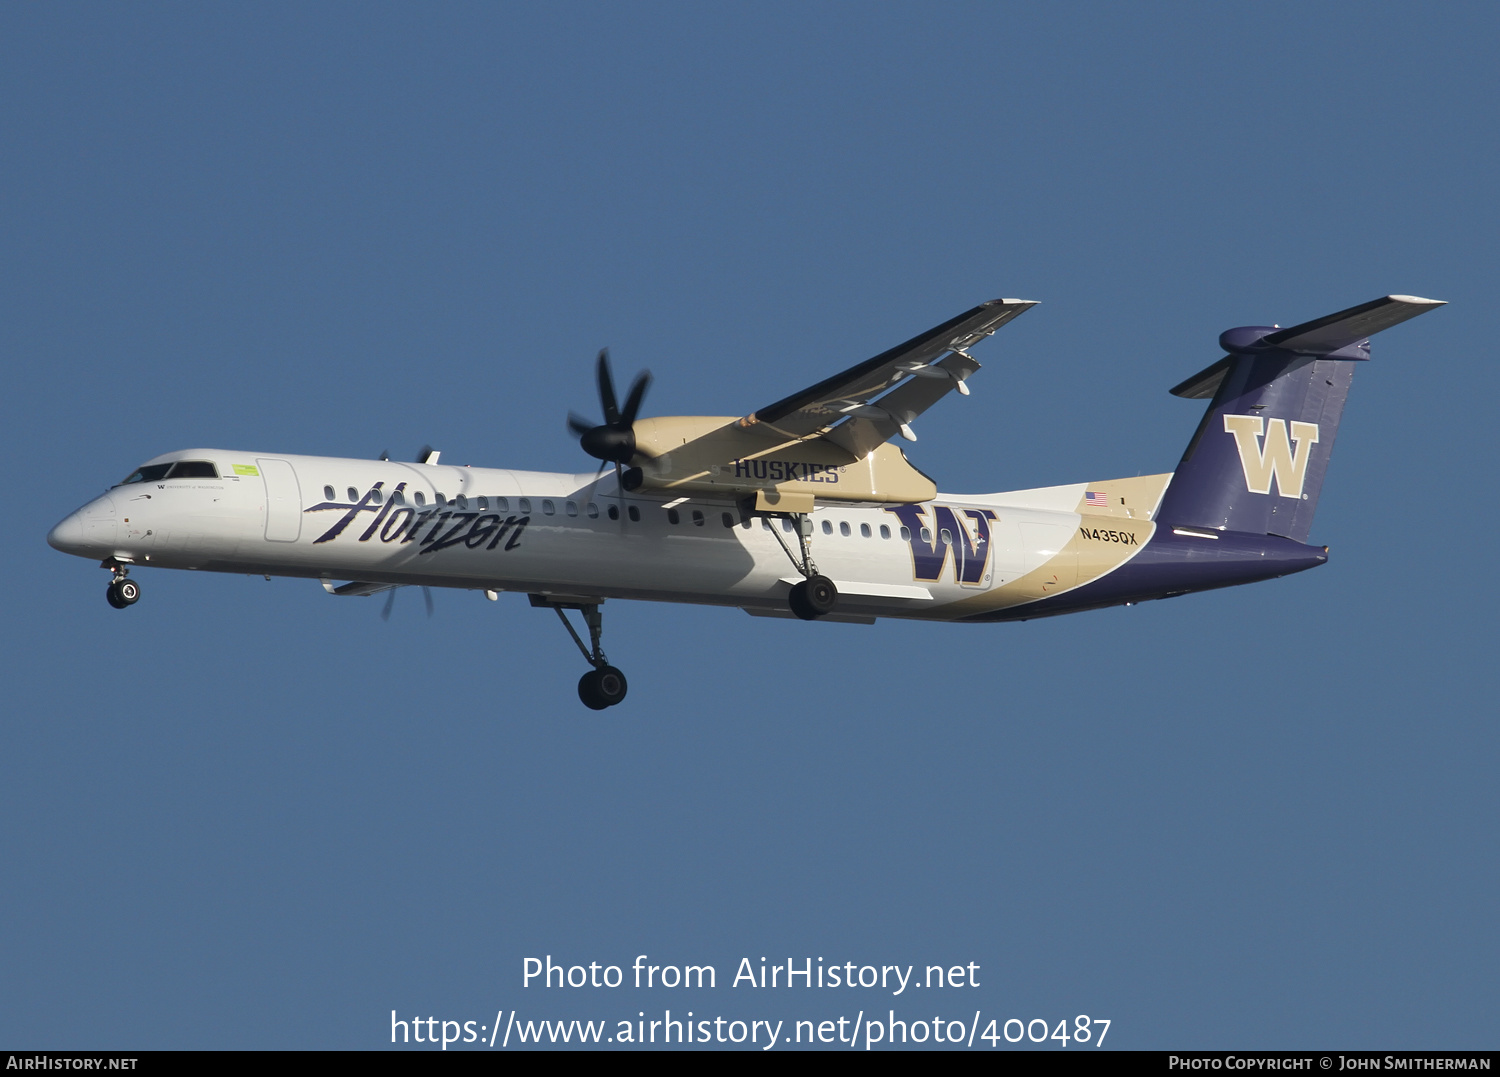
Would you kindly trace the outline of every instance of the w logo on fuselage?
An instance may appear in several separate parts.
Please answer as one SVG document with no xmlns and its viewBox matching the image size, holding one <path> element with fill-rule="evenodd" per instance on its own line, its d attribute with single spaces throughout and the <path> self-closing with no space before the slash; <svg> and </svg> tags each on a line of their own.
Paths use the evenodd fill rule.
<svg viewBox="0 0 1500 1077">
<path fill-rule="evenodd" d="M 1314 423 L 1291 421 L 1289 434 L 1286 420 L 1275 418 L 1264 420 L 1259 416 L 1224 414 L 1224 429 L 1234 437 L 1247 487 L 1252 493 L 1269 494 L 1274 476 L 1281 497 L 1301 498 L 1312 446 L 1319 440 L 1319 427 Z M 1297 442 L 1294 451 L 1291 442 Z"/>
<path fill-rule="evenodd" d="M 982 586 L 990 555 L 991 523 L 996 517 L 995 511 L 967 509 L 961 512 L 972 523 L 972 531 L 960 518 L 960 513 L 946 506 L 932 506 L 933 518 L 929 528 L 925 509 L 916 505 L 904 505 L 885 509 L 898 517 L 912 553 L 914 580 L 934 582 L 941 578 L 951 556 L 956 583 L 968 586 Z"/>
</svg>

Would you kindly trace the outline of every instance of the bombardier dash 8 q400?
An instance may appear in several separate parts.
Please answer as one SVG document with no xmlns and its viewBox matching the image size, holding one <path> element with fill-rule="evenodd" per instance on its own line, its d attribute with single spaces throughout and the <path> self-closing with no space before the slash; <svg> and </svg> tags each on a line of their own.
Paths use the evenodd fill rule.
<svg viewBox="0 0 1500 1077">
<path fill-rule="evenodd" d="M 1175 472 L 984 495 L 944 495 L 889 439 L 916 440 L 911 423 L 952 389 L 966 395 L 978 365 L 969 349 L 1035 304 L 1006 298 L 982 304 L 882 354 L 742 417 L 637 417 L 651 376 L 642 372 L 619 405 L 605 352 L 596 366 L 604 423 L 568 417 L 584 451 L 601 462 L 598 472 L 546 473 L 442 465 L 430 449 L 415 463 L 193 448 L 156 457 L 52 528 L 47 541 L 58 550 L 100 561 L 112 574 L 107 601 L 122 610 L 140 598 L 133 565 L 312 578 L 334 596 L 366 596 L 414 585 L 528 593 L 532 605 L 554 609 L 590 666 L 577 686 L 582 702 L 597 711 L 624 699 L 627 679 L 603 654 L 600 606 L 608 597 L 736 606 L 753 615 L 867 623 L 881 617 L 972 622 L 1019 620 L 1143 601 L 1283 576 L 1325 563 L 1328 548 L 1306 543 L 1356 362 L 1369 359 L 1368 337 L 1443 304 L 1395 294 L 1288 328 L 1257 326 L 1229 329 L 1218 339 L 1225 355 L 1170 391 L 1210 402 Z M 590 640 L 586 645 L 565 611 L 579 611 Z"/>
</svg>

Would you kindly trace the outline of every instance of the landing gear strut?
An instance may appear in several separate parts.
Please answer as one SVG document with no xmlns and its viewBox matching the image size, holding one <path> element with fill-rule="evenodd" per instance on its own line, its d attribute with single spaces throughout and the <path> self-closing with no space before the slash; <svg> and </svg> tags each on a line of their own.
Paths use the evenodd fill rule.
<svg viewBox="0 0 1500 1077">
<path fill-rule="evenodd" d="M 101 567 L 111 568 L 113 572 L 112 579 L 106 590 L 106 599 L 110 606 L 117 609 L 124 609 L 136 603 L 140 596 L 140 587 L 136 582 L 128 578 L 128 566 L 117 562 L 105 562 Z"/>
<path fill-rule="evenodd" d="M 804 513 L 787 513 L 782 517 L 791 520 L 799 540 L 800 557 L 794 553 L 783 538 L 779 529 L 772 525 L 772 532 L 796 568 L 805 578 L 793 586 L 788 595 L 788 605 L 792 613 L 804 620 L 815 620 L 832 612 L 837 604 L 838 592 L 832 580 L 819 573 L 812 558 L 809 540 L 812 530 L 811 515 Z"/>
<path fill-rule="evenodd" d="M 586 660 L 593 668 L 582 676 L 578 684 L 579 699 L 592 710 L 602 710 L 621 703 L 626 695 L 628 686 L 624 673 L 609 664 L 602 650 L 602 616 L 599 610 L 599 602 L 566 601 L 533 594 L 529 598 L 534 607 L 548 607 L 554 610 Z M 570 609 L 580 611 L 589 631 L 590 645 L 586 647 L 564 611 Z"/>
</svg>

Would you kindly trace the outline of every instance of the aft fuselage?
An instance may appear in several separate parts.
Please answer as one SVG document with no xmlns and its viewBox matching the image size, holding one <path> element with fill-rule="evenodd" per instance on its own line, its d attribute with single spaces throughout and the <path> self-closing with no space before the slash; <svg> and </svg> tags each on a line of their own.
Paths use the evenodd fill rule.
<svg viewBox="0 0 1500 1077">
<path fill-rule="evenodd" d="M 792 519 L 747 515 L 733 502 L 618 489 L 614 474 L 568 474 L 203 449 L 166 454 L 56 525 L 48 539 L 59 550 L 108 563 L 394 585 L 421 585 L 585 599 L 622 598 L 737 606 L 759 614 L 785 615 L 789 588 L 801 578 L 786 549 L 799 549 Z M 820 503 L 811 515 L 810 549 L 818 570 L 839 586 L 837 619 L 1010 620 L 1119 604 L 1283 575 L 1323 563 L 1326 550 L 1274 536 L 1175 528 L 1152 518 L 1170 474 L 988 495 L 943 495 L 923 504 L 885 506 Z"/>
</svg>

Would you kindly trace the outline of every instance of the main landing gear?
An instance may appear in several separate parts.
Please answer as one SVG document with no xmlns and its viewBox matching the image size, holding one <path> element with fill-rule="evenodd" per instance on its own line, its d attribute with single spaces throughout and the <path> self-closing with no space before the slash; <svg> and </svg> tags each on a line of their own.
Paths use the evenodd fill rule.
<svg viewBox="0 0 1500 1077">
<path fill-rule="evenodd" d="M 787 513 L 782 518 L 791 520 L 799 541 L 800 557 L 794 553 L 781 534 L 781 530 L 772 523 L 772 532 L 793 564 L 804 577 L 802 581 L 792 586 L 787 599 L 791 613 L 804 620 L 816 620 L 834 611 L 838 600 L 838 591 L 833 581 L 818 572 L 811 554 L 809 539 L 812 532 L 811 515 L 804 513 Z"/>
<path fill-rule="evenodd" d="M 582 676 L 578 684 L 579 699 L 592 710 L 603 710 L 624 701 L 628 687 L 624 674 L 617 668 L 609 664 L 602 650 L 602 616 L 599 610 L 600 602 L 572 601 L 534 594 L 529 596 L 533 607 L 548 607 L 554 610 L 586 660 L 593 668 Z M 564 611 L 570 609 L 580 611 L 589 630 L 590 646 L 585 645 Z"/>
<path fill-rule="evenodd" d="M 128 567 L 117 562 L 105 562 L 103 567 L 113 569 L 113 576 L 106 592 L 106 599 L 110 606 L 117 609 L 124 609 L 136 603 L 140 596 L 140 587 L 136 582 L 128 578 Z"/>
</svg>

